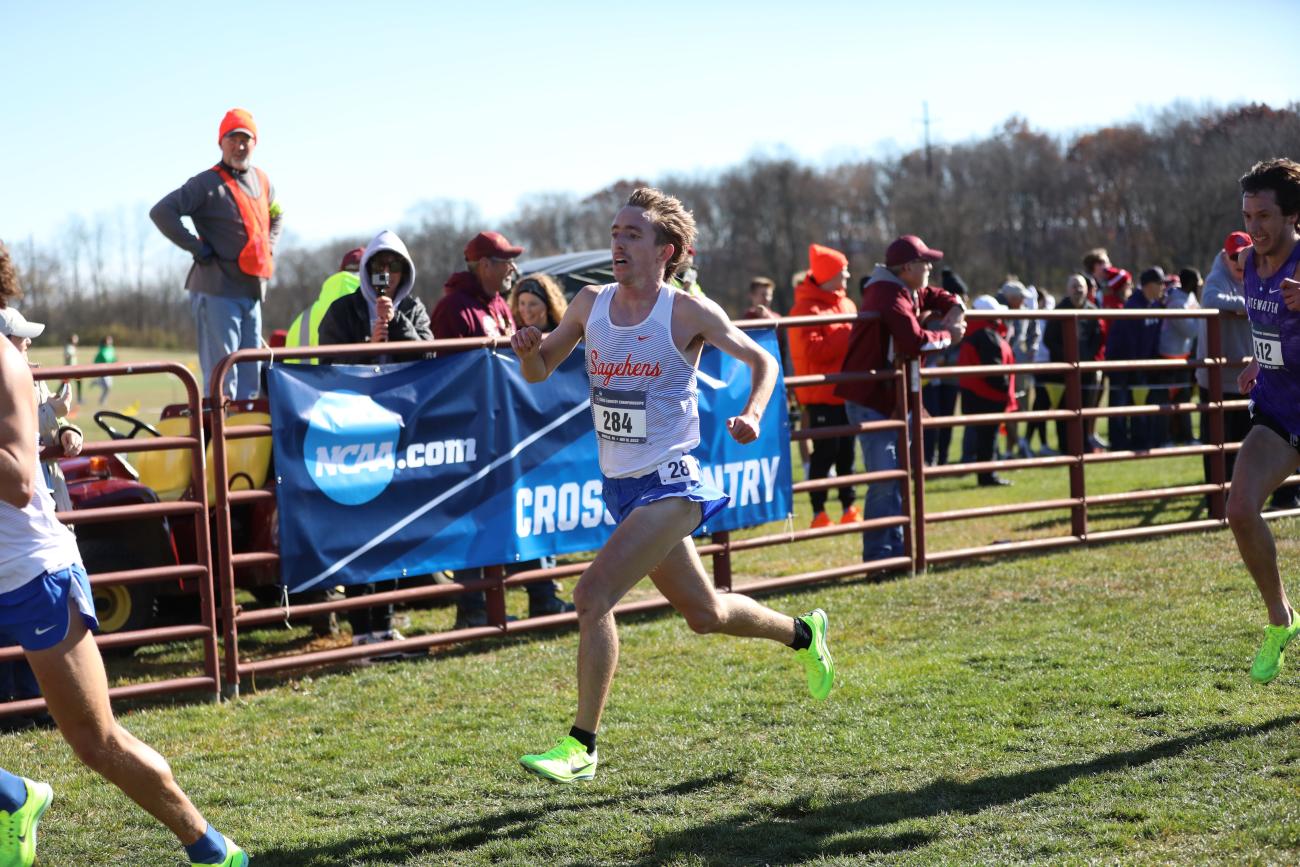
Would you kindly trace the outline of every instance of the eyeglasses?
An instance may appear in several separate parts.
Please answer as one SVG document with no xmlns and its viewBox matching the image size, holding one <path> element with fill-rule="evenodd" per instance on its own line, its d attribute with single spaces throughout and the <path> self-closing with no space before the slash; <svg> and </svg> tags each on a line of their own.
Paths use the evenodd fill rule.
<svg viewBox="0 0 1300 867">
<path fill-rule="evenodd" d="M 394 257 L 374 258 L 370 263 L 371 270 L 382 270 L 390 272 L 404 272 L 405 268 L 405 263 L 402 259 Z"/>
</svg>

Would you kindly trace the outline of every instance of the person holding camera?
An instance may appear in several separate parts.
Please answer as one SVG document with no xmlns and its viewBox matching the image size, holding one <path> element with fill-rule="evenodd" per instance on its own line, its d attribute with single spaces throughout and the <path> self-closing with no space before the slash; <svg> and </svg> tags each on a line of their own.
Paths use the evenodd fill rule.
<svg viewBox="0 0 1300 867">
<path fill-rule="evenodd" d="M 364 343 L 384 344 L 399 341 L 431 341 L 433 337 L 429 316 L 424 305 L 413 293 L 416 272 L 406 247 L 395 233 L 385 229 L 372 239 L 361 258 L 359 290 L 339 298 L 330 305 L 320 323 L 319 342 L 321 346 Z M 403 638 L 393 626 L 392 604 L 373 608 L 354 609 L 348 613 L 355 646 Z M 412 360 L 421 356 L 387 354 L 377 351 L 360 356 L 324 358 L 321 363 L 380 363 Z M 345 593 L 350 598 L 397 589 L 396 579 L 369 584 L 347 585 Z"/>
</svg>

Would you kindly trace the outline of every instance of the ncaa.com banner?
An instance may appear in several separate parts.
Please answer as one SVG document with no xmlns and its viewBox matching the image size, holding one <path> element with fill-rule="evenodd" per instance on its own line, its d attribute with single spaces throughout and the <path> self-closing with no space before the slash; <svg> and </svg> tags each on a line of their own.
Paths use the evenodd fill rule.
<svg viewBox="0 0 1300 867">
<path fill-rule="evenodd" d="M 581 345 L 543 384 L 526 383 L 513 354 L 475 351 L 402 365 L 274 365 L 268 375 L 279 502 L 281 577 L 291 592 L 425 574 L 440 570 L 492 565 L 599 548 L 615 525 L 604 507 Z M 732 503 L 699 532 L 715 532 L 786 519 L 792 504 L 789 434 L 782 381 L 768 404 L 759 441 L 742 447 L 725 432 L 725 419 L 741 412 L 749 387 L 749 369 L 710 346 L 705 348 L 699 370 L 701 445 L 695 451 L 705 480 L 730 495 Z M 749 332 L 772 357 L 779 357 L 774 330 Z"/>
</svg>

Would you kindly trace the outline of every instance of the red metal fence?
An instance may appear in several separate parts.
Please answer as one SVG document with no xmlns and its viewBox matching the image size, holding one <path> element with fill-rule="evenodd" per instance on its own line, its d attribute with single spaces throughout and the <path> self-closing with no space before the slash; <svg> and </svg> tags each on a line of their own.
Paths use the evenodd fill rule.
<svg viewBox="0 0 1300 867">
<path fill-rule="evenodd" d="M 795 493 L 889 480 L 900 480 L 903 500 L 901 515 L 815 529 L 786 529 L 738 540 L 723 532 L 696 546 L 702 556 L 710 557 L 715 584 L 726 591 L 732 588 L 732 554 L 772 546 L 786 546 L 883 527 L 903 526 L 906 555 L 886 560 L 849 563 L 745 583 L 745 592 L 767 591 L 883 570 L 924 571 L 929 564 L 1226 526 L 1226 455 L 1240 446 L 1223 443 L 1223 411 L 1244 407 L 1245 401 L 1223 401 L 1222 365 L 1242 360 L 1222 358 L 1218 311 L 1162 311 L 1155 316 L 1205 318 L 1207 359 L 1112 362 L 1081 359 L 1074 327 L 1062 328 L 1065 358 L 1054 363 L 1015 366 L 1016 373 L 1054 374 L 1064 378 L 1062 404 L 1052 410 L 927 418 L 921 409 L 921 380 L 993 372 L 1001 368 L 975 367 L 919 368 L 915 362 L 895 370 L 786 378 L 788 387 L 863 378 L 897 383 L 897 418 L 863 425 L 793 431 L 792 441 L 851 435 L 870 430 L 895 430 L 899 438 L 899 469 L 796 483 Z M 483 581 L 407 588 L 346 600 L 246 609 L 237 603 L 236 572 L 279 562 L 275 550 L 235 553 L 230 510 L 233 505 L 274 500 L 273 490 L 229 490 L 228 484 L 217 483 L 213 508 L 215 568 L 179 567 L 165 576 L 208 577 L 220 594 L 223 655 L 220 685 L 227 695 L 237 694 L 244 677 L 346 661 L 476 639 L 575 624 L 576 614 L 567 613 L 514 621 L 506 617 L 505 589 L 533 581 L 576 576 L 586 568 L 585 561 L 505 576 L 502 566 L 486 570 Z M 451 596 L 476 588 L 487 591 L 489 625 L 415 636 L 403 640 L 257 659 L 240 656 L 239 631 L 365 607 Z M 922 461 L 922 430 L 976 423 L 1026 422 L 1040 420 L 1065 423 L 1066 436 L 1061 455 L 928 467 Z M 1059 468 L 1068 475 L 1068 497 L 937 511 L 926 509 L 927 480 L 994 470 L 1006 472 L 1032 468 Z M 1210 385 L 1200 401 L 1124 407 L 1086 407 L 1082 380 L 1096 371 L 1189 370 L 1206 367 Z M 1183 414 L 1202 411 L 1207 424 L 1199 445 L 1094 453 L 1087 449 L 1084 435 L 1085 419 Z M 928 546 L 926 528 L 934 524 L 1016 514 L 1066 510 L 1071 514 L 1069 534 L 943 550 Z M 1207 483 L 1105 494 L 1088 494 L 1087 468 L 1103 462 L 1154 460 L 1187 455 L 1210 455 L 1210 479 Z M 1211 510 L 1207 519 L 1101 530 L 1091 529 L 1089 506 L 1208 495 Z M 217 683 L 210 619 L 201 627 L 177 627 L 175 635 L 158 630 L 100 638 L 104 645 L 204 636 L 206 677 L 123 688 L 117 695 L 138 695 Z M 240 351 L 222 360 L 212 378 L 218 383 L 235 362 L 364 355 L 375 347 L 361 343 L 348 346 Z M 225 412 L 214 412 L 210 420 L 213 473 L 218 482 L 227 478 L 230 441 L 271 435 L 269 425 L 227 425 Z M 1150 318 L 1152 311 L 970 311 L 971 319 L 997 317 L 1007 319 Z M 388 354 L 467 351 L 505 346 L 505 341 L 470 339 L 385 345 Z M 784 318 L 775 323 L 784 328 L 853 320 L 854 316 Z M 667 601 L 658 597 L 620 604 L 617 613 L 667 608 Z M 101 582 L 147 579 L 131 573 L 95 576 Z M 207 515 L 202 490 L 193 504 L 171 504 Z M 184 441 L 201 458 L 201 427 Z M 47 379 L 88 371 L 79 368 L 47 370 Z M 0 714 L 37 706 L 30 702 L 0 706 Z M 125 450 L 120 443 L 87 447 L 98 452 Z M 210 616 L 211 586 L 203 590 L 205 618 Z M 737 323 L 743 328 L 769 327 L 770 321 Z M 176 447 L 177 442 L 155 440 L 146 447 Z M 191 378 L 181 369 L 191 394 L 191 407 L 195 403 Z M 1270 517 L 1300 513 L 1294 510 L 1270 513 Z M 0 660 L 17 655 L 12 651 L 0 651 Z M 83 512 L 66 519 L 87 520 Z M 221 400 L 214 386 L 212 402 Z"/>
</svg>

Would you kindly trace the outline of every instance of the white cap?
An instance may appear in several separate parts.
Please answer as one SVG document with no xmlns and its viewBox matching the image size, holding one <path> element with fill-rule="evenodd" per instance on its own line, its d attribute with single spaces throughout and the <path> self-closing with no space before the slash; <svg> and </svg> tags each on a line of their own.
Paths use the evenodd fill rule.
<svg viewBox="0 0 1300 867">
<path fill-rule="evenodd" d="M 46 325 L 42 323 L 29 322 L 17 308 L 0 308 L 0 335 L 24 338 L 35 338 L 42 334 Z"/>
<path fill-rule="evenodd" d="M 1009 309 L 993 296 L 985 294 L 975 298 L 972 307 L 975 310 L 981 310 L 1004 311 Z"/>
</svg>

